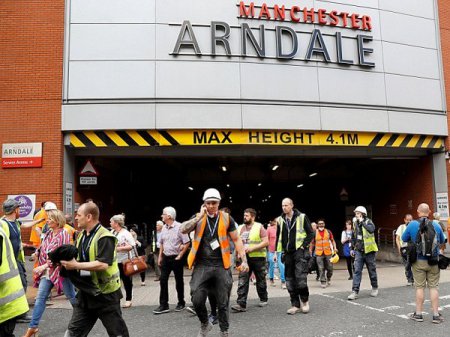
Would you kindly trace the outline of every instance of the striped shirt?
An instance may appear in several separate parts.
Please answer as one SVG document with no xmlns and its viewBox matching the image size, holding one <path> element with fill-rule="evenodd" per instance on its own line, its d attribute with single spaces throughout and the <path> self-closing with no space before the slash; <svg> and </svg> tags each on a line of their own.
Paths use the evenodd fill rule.
<svg viewBox="0 0 450 337">
<path fill-rule="evenodd" d="M 165 224 L 161 232 L 160 242 L 163 246 L 163 254 L 166 256 L 176 256 L 180 253 L 181 249 L 180 250 L 180 245 L 185 244 L 189 242 L 189 236 L 186 234 L 182 234 L 180 230 L 181 224 L 175 220 L 171 226 Z"/>
</svg>

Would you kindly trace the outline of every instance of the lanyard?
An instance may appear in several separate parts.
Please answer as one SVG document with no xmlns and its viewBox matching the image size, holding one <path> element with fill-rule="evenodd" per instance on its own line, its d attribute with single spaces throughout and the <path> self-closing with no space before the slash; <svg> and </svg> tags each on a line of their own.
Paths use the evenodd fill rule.
<svg viewBox="0 0 450 337">
<path fill-rule="evenodd" d="M 289 234 L 295 224 L 295 221 L 291 221 L 295 219 L 294 218 L 293 216 L 291 220 L 289 220 L 286 216 L 286 221 L 285 223 Z"/>
<path fill-rule="evenodd" d="M 207 222 L 210 232 L 210 237 L 213 237 L 216 230 L 219 218 L 219 215 L 218 215 L 215 222 L 214 227 L 212 230 L 210 224 L 210 219 L 211 218 L 207 217 Z"/>
<path fill-rule="evenodd" d="M 90 237 L 89 237 L 86 249 L 84 247 L 84 243 L 87 235 L 85 231 L 81 244 L 81 251 L 83 259 L 84 262 L 88 262 L 87 260 L 86 251 L 89 251 L 90 246 L 93 239 L 100 226 L 98 226 L 95 230 L 95 231 L 91 233 Z"/>
<path fill-rule="evenodd" d="M 6 220 L 10 228 L 15 234 L 16 235 L 20 238 L 20 234 L 16 224 L 15 222 L 10 222 L 10 221 L 5 219 L 5 222 Z"/>
</svg>

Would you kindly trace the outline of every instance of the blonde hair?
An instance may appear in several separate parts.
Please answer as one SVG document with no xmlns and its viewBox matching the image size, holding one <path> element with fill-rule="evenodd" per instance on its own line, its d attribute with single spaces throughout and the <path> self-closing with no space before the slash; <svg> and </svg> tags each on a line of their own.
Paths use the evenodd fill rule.
<svg viewBox="0 0 450 337">
<path fill-rule="evenodd" d="M 48 219 L 56 222 L 57 223 L 59 228 L 63 228 L 66 223 L 66 220 L 63 212 L 59 210 L 49 210 L 48 212 L 47 210 Z"/>
<path fill-rule="evenodd" d="M 118 224 L 123 228 L 125 228 L 125 216 L 122 212 L 122 214 L 115 215 L 111 217 L 110 221 L 113 221 Z"/>
</svg>

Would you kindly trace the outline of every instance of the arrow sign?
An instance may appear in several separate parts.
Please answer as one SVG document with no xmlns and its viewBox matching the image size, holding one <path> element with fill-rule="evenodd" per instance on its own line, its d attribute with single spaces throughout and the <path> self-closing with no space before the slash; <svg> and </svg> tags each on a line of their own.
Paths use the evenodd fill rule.
<svg viewBox="0 0 450 337">
<path fill-rule="evenodd" d="M 79 173 L 80 176 L 93 176 L 97 177 L 98 176 L 98 172 L 97 171 L 89 159 Z"/>
</svg>

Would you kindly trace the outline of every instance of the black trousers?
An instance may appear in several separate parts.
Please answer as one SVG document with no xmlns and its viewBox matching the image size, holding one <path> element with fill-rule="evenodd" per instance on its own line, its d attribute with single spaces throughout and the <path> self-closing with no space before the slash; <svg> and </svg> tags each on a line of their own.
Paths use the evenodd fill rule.
<svg viewBox="0 0 450 337">
<path fill-rule="evenodd" d="M 286 285 L 289 293 L 292 306 L 300 307 L 300 301 L 307 302 L 309 298 L 309 291 L 307 283 L 308 267 L 310 257 L 309 252 L 303 249 L 299 249 L 294 252 L 285 253 L 285 271 Z"/>
<path fill-rule="evenodd" d="M 252 258 L 247 255 L 247 259 L 249 268 L 249 272 L 240 272 L 237 293 L 238 297 L 237 302 L 240 306 L 245 308 L 247 303 L 247 298 L 249 290 L 250 276 L 253 272 L 256 279 L 256 288 L 260 301 L 267 302 L 268 298 L 266 276 L 267 272 L 266 267 L 266 258 L 263 257 L 259 258 Z"/>
<path fill-rule="evenodd" d="M 109 337 L 129 337 L 129 333 L 125 322 L 123 319 L 119 301 L 115 303 L 112 303 L 103 307 L 92 309 L 81 307 L 77 305 L 73 307 L 73 313 L 65 337 L 86 337 L 93 327 L 99 318 L 107 331 Z"/>
<path fill-rule="evenodd" d="M 133 288 L 132 277 L 128 276 L 124 274 L 124 268 L 123 263 L 118 263 L 118 265 L 120 273 L 120 278 L 122 281 L 125 289 L 126 295 L 126 301 L 131 301 L 132 299 L 132 290 Z"/>
<path fill-rule="evenodd" d="M 349 256 L 346 256 L 345 259 L 346 259 L 347 269 L 350 277 L 353 277 L 353 257 Z"/>
<path fill-rule="evenodd" d="M 202 324 L 206 324 L 208 321 L 208 314 L 206 306 L 206 301 L 208 293 L 212 292 L 216 297 L 220 330 L 223 331 L 228 331 L 229 327 L 229 300 L 233 282 L 232 278 L 231 269 L 224 269 L 224 267 L 217 267 L 201 265 L 195 265 L 190 283 L 191 293 L 191 299 L 198 317 Z"/>
<path fill-rule="evenodd" d="M 168 287 L 168 281 L 170 273 L 173 271 L 175 277 L 176 289 L 178 297 L 178 305 L 185 305 L 184 294 L 184 285 L 183 270 L 184 266 L 182 260 L 175 260 L 175 256 L 167 256 L 163 255 L 162 263 L 161 267 L 160 286 L 160 305 L 164 307 L 168 307 L 169 296 Z"/>
<path fill-rule="evenodd" d="M 16 324 L 16 317 L 14 318 L 1 323 L 0 326 L 0 337 L 15 337 L 14 332 L 14 331 Z"/>
</svg>

